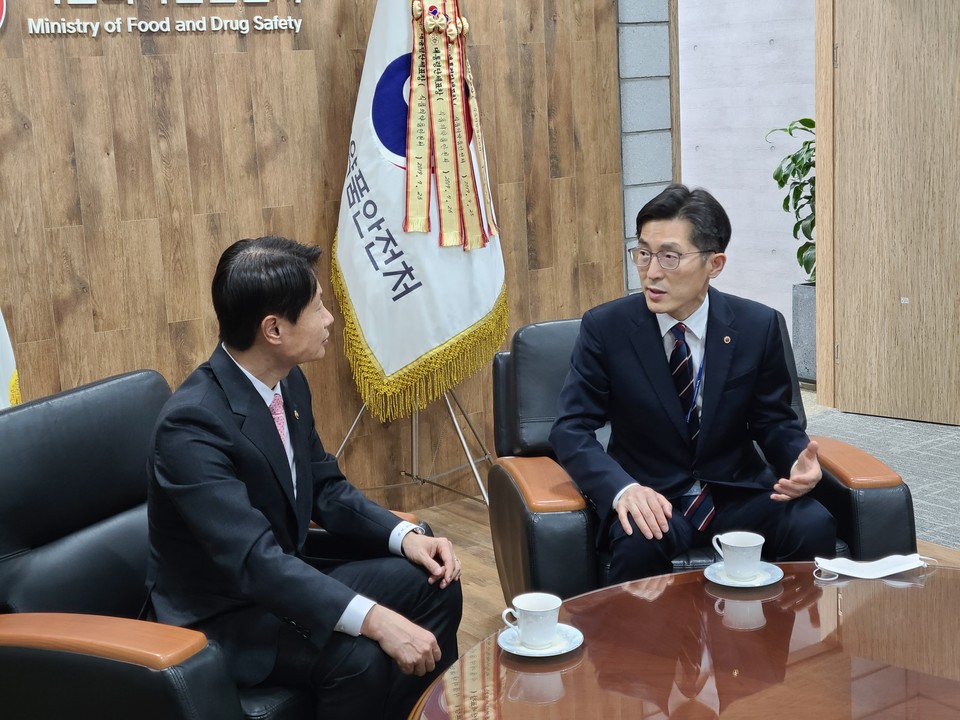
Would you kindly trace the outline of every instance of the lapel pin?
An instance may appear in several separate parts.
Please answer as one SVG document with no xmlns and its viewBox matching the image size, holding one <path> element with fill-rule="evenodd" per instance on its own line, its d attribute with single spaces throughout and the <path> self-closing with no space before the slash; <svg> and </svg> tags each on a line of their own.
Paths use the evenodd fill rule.
<svg viewBox="0 0 960 720">
<path fill-rule="evenodd" d="M 724 344 L 728 344 L 732 341 L 731 340 L 730 336 L 725 336 L 723 340 Z"/>
<path fill-rule="evenodd" d="M 296 420 L 299 420 L 299 412 L 296 410 L 294 410 L 294 413 L 293 413 Z M 729 342 L 729 339 L 728 340 Z"/>
</svg>

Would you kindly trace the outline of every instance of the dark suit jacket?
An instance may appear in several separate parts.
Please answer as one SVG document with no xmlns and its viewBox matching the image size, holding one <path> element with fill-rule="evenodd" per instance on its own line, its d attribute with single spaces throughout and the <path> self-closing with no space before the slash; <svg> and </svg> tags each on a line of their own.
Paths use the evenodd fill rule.
<svg viewBox="0 0 960 720">
<path fill-rule="evenodd" d="M 315 430 L 309 388 L 301 369 L 295 368 L 282 382 L 287 422 L 297 470 L 297 496 L 294 500 L 290 470 L 283 445 L 266 404 L 221 346 L 209 360 L 192 373 L 166 404 L 157 424 L 154 451 L 148 465 L 149 481 L 148 506 L 152 563 L 148 578 L 149 599 L 158 621 L 199 629 L 224 648 L 230 670 L 239 683 L 256 685 L 273 669 L 281 622 L 294 623 L 321 648 L 356 592 L 300 559 L 311 518 L 333 533 L 388 554 L 389 536 L 399 519 L 365 497 L 342 476 L 335 458 L 325 451 Z"/>
<path fill-rule="evenodd" d="M 683 410 L 671 378 L 659 326 L 641 294 L 631 295 L 594 308 L 584 315 L 571 360 L 571 367 L 559 399 L 558 414 L 550 439 L 558 459 L 598 511 L 603 528 L 611 518 L 612 502 L 617 493 L 633 480 L 656 490 L 673 501 L 695 480 L 747 488 L 771 489 L 780 475 L 784 477 L 809 441 L 790 405 L 791 387 L 777 318 L 772 308 L 711 289 L 705 346 L 701 428 L 695 452 L 689 440 Z M 609 421 L 612 429 L 607 451 L 595 440 L 595 431 Z M 753 446 L 755 440 L 774 469 L 776 476 Z"/>
</svg>

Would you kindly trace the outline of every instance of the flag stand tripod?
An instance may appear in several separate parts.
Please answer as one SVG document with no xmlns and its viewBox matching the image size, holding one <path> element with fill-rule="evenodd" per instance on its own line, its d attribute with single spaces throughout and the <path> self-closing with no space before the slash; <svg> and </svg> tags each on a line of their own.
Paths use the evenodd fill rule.
<svg viewBox="0 0 960 720">
<path fill-rule="evenodd" d="M 492 457 L 484 442 L 454 392 L 450 390 L 442 394 L 452 423 L 467 460 L 467 462 L 448 470 L 425 477 L 420 475 L 419 464 L 419 410 L 415 409 L 411 417 L 411 471 L 401 470 L 399 474 L 411 479 L 407 484 L 430 484 L 485 504 L 489 504 L 488 495 L 479 473 L 477 463 L 484 462 L 492 463 Z M 451 487 L 440 484 L 438 480 L 448 475 L 462 470 L 469 467 L 480 490 L 483 500 L 479 500 L 474 496 Z M 457 418 L 450 400 L 452 398 L 484 454 L 475 458 L 468 445 L 462 428 Z M 336 453 L 336 458 L 340 458 L 348 441 L 366 410 L 366 403 L 361 408 L 346 434 Z M 388 486 L 379 486 L 369 489 L 378 489 L 388 487 L 398 487 L 398 484 Z"/>
</svg>

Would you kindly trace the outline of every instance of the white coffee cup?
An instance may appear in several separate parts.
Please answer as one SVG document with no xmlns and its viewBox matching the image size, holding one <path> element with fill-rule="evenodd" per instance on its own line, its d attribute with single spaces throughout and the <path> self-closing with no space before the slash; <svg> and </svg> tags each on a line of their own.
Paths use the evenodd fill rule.
<svg viewBox="0 0 960 720">
<path fill-rule="evenodd" d="M 724 574 L 733 580 L 749 580 L 759 575 L 761 552 L 764 540 L 763 536 L 752 532 L 734 531 L 713 536 L 712 543 L 718 554 L 722 557 Z"/>
<path fill-rule="evenodd" d="M 556 637 L 559 611 L 562 600 L 557 596 L 545 593 L 527 593 L 514 597 L 513 606 L 506 608 L 502 613 L 502 619 L 507 625 L 516 630 L 520 644 L 532 649 L 548 647 Z M 516 623 L 510 621 L 507 615 L 514 615 Z"/>
<path fill-rule="evenodd" d="M 761 628 L 767 623 L 763 610 L 761 601 L 757 600 L 742 601 L 721 598 L 716 601 L 715 606 L 716 613 L 722 616 L 724 626 L 737 630 L 753 630 Z"/>
</svg>

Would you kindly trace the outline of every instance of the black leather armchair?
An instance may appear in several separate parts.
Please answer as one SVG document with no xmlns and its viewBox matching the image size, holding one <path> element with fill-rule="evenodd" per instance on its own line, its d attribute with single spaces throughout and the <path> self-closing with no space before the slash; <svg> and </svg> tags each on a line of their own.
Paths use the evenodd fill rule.
<svg viewBox="0 0 960 720">
<path fill-rule="evenodd" d="M 0 705 L 3 717 L 13 720 L 48 720 L 68 718 L 167 720 L 313 719 L 315 702 L 306 691 L 281 686 L 239 690 L 227 673 L 220 649 L 199 632 L 137 619 L 145 600 L 148 542 L 146 462 L 156 418 L 170 391 L 163 377 L 154 371 L 139 371 L 107 379 L 0 412 Z M 312 529 L 306 550 L 317 566 L 346 557 L 327 532 Z"/>
<path fill-rule="evenodd" d="M 496 354 L 493 365 L 495 447 L 498 459 L 488 474 L 489 513 L 493 545 L 503 593 L 508 604 L 517 593 L 542 590 L 567 598 L 599 587 L 607 574 L 609 558 L 598 552 L 595 544 L 597 521 L 595 512 L 554 458 L 548 439 L 556 414 L 556 401 L 569 368 L 569 360 L 579 329 L 579 318 L 531 324 L 520 328 L 513 336 L 511 350 Z M 910 491 L 899 475 L 879 460 L 850 445 L 834 439 L 817 437 L 824 477 L 815 490 L 816 496 L 836 517 L 838 533 L 837 554 L 858 559 L 873 559 L 894 553 L 916 552 L 915 524 Z M 697 548 L 673 560 L 674 571 L 702 568 L 717 560 L 712 548 Z M 784 318 L 779 316 L 784 346 L 793 384 L 793 406 L 805 427 L 806 419 Z"/>
<path fill-rule="evenodd" d="M 148 547 L 146 460 L 155 421 L 171 391 L 162 376 L 150 370 L 110 378 L 0 412 L 0 679 L 4 717 L 35 720 L 75 718 L 237 720 L 244 718 L 312 719 L 314 703 L 305 692 L 286 688 L 239 690 L 228 675 L 219 648 L 198 631 L 136 620 L 144 603 Z"/>
</svg>

